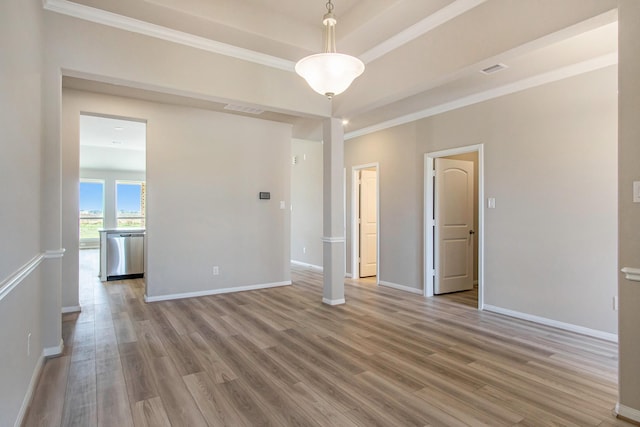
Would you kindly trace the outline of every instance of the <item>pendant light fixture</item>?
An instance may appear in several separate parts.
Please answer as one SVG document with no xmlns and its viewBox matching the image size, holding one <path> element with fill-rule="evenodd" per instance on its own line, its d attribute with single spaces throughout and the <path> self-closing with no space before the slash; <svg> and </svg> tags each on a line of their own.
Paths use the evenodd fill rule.
<svg viewBox="0 0 640 427">
<path fill-rule="evenodd" d="M 324 27 L 324 52 L 308 56 L 298 61 L 295 67 L 296 73 L 305 79 L 314 91 L 331 98 L 345 91 L 355 79 L 363 73 L 365 66 L 359 59 L 349 55 L 337 53 L 335 45 L 335 26 L 337 21 L 333 13 L 334 6 L 330 0 L 326 4 L 327 12 L 322 20 Z"/>
</svg>

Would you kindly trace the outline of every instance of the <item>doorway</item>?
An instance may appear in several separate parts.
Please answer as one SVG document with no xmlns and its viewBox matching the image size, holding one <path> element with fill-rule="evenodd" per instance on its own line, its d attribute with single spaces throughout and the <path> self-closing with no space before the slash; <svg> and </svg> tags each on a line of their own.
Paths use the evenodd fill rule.
<svg viewBox="0 0 640 427">
<path fill-rule="evenodd" d="M 473 245 L 473 264 L 470 268 L 473 273 L 473 284 L 478 286 L 477 307 L 483 309 L 484 282 L 483 278 L 484 216 L 483 202 L 484 194 L 484 185 L 483 144 L 475 145 L 425 154 L 425 200 L 425 210 L 424 226 L 425 232 L 424 263 L 425 267 L 424 276 L 424 295 L 428 297 L 436 295 L 438 284 L 443 287 L 443 261 L 447 255 L 455 258 L 455 267 L 459 269 L 461 273 L 453 275 L 453 288 L 448 289 L 444 284 L 444 293 L 459 286 L 458 276 L 462 278 L 469 273 L 464 252 L 454 252 L 445 254 L 444 251 L 454 251 L 459 242 L 460 247 L 467 245 Z M 473 189 L 474 195 L 473 203 L 475 220 L 471 223 L 463 218 L 456 218 L 456 232 L 463 232 L 465 236 L 451 234 L 451 245 L 447 246 L 442 244 L 443 240 L 451 230 L 442 229 L 442 221 L 437 224 L 438 208 L 435 201 L 444 197 L 444 186 L 437 184 L 436 170 L 436 163 L 442 163 L 441 171 L 455 164 L 454 160 L 462 161 L 461 166 L 475 157 L 477 184 Z M 464 203 L 465 196 L 457 195 L 451 203 Z M 446 161 L 442 162 L 445 158 L 453 162 L 448 167 Z M 464 167 L 453 166 L 457 171 L 462 171 Z M 455 178 L 454 181 L 464 181 L 464 178 Z M 465 173 L 454 174 L 463 177 Z"/>
<path fill-rule="evenodd" d="M 115 277 L 107 268 L 107 241 L 115 240 L 107 237 L 119 232 L 143 234 L 146 226 L 146 120 L 92 113 L 80 112 L 79 123 L 79 176 L 80 180 L 79 205 L 79 246 L 82 252 L 79 257 L 79 286 L 81 294 L 84 285 L 93 286 L 91 281 L 86 278 L 99 276 L 101 281 L 106 281 L 108 275 Z M 136 264 L 135 272 L 140 275 L 144 270 L 144 263 L 141 258 Z M 131 253 L 127 253 L 127 260 L 120 263 L 131 270 Z M 118 259 L 127 251 L 123 250 L 114 251 L 112 259 Z M 138 249 L 139 258 L 143 257 L 143 245 Z"/>
<path fill-rule="evenodd" d="M 379 281 L 379 201 L 379 163 L 372 163 L 352 167 L 352 216 L 351 221 L 352 239 L 351 243 L 352 253 L 352 264 L 351 269 L 353 278 L 375 277 L 377 285 Z"/>
</svg>

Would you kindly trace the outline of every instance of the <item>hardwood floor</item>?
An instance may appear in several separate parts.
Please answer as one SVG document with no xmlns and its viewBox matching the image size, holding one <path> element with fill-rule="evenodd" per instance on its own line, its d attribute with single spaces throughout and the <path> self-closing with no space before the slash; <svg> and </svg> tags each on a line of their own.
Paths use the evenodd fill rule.
<svg viewBox="0 0 640 427">
<path fill-rule="evenodd" d="M 292 286 L 263 290 L 147 304 L 143 302 L 143 281 L 137 280 L 102 283 L 96 278 L 95 251 L 81 251 L 81 313 L 63 316 L 64 355 L 46 361 L 24 426 L 268 426 L 402 426 L 521 425 L 606 426 L 629 425 L 611 415 L 617 396 L 617 348 L 615 344 L 481 311 L 467 305 L 474 295 L 455 294 L 430 299 L 357 281 L 346 280 L 346 305 L 332 307 L 322 304 L 321 274 L 295 267 Z"/>
</svg>

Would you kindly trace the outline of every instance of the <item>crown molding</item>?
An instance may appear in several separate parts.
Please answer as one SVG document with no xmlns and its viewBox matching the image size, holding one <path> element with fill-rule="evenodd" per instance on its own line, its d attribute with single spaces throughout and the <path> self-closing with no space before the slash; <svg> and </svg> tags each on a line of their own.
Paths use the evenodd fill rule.
<svg viewBox="0 0 640 427">
<path fill-rule="evenodd" d="M 487 0 L 457 0 L 452 3 L 386 40 L 359 56 L 362 61 L 367 64 L 379 58 L 411 41 L 423 35 L 445 23 L 485 2 Z"/>
<path fill-rule="evenodd" d="M 429 117 L 489 100 L 499 97 L 557 81 L 607 67 L 618 63 L 618 53 L 612 53 L 589 60 L 567 66 L 545 73 L 534 76 L 512 83 L 474 94 L 419 111 L 346 133 L 343 138 L 347 140 Z"/>
<path fill-rule="evenodd" d="M 43 0 L 43 6 L 45 10 L 124 30 L 164 40 L 235 58 L 282 70 L 293 72 L 296 64 L 292 61 L 258 52 L 190 34 L 125 16 L 65 0 Z"/>
</svg>

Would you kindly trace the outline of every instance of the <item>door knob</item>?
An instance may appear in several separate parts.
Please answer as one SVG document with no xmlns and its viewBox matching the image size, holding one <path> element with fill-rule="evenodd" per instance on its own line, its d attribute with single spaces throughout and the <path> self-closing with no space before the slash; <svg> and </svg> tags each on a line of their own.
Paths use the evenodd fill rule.
<svg viewBox="0 0 640 427">
<path fill-rule="evenodd" d="M 470 230 L 469 233 L 470 235 L 474 235 L 475 233 L 475 231 L 474 230 Z"/>
</svg>

